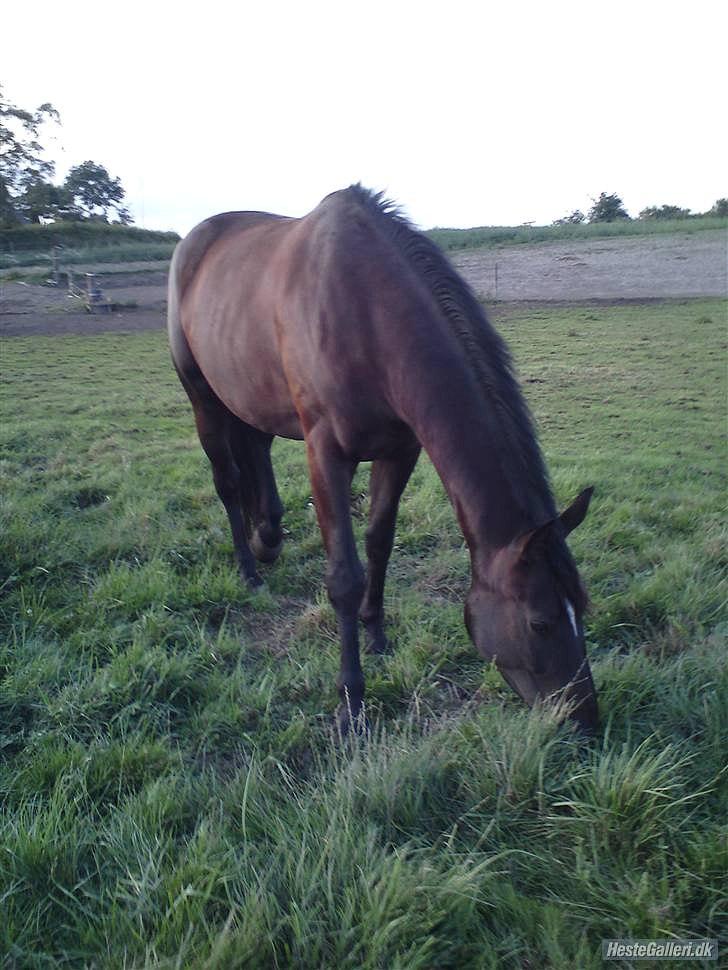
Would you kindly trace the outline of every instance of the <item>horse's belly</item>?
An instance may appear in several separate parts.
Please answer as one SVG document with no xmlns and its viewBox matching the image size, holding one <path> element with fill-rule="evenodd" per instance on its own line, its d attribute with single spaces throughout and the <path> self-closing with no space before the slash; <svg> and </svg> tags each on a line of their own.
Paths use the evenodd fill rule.
<svg viewBox="0 0 728 970">
<path fill-rule="evenodd" d="M 240 400 L 236 401 L 233 407 L 227 405 L 240 419 L 262 431 L 273 435 L 291 439 L 302 440 L 304 436 L 303 430 L 298 416 L 291 403 L 290 408 L 263 404 L 259 400 L 251 401 L 242 394 Z"/>
<path fill-rule="evenodd" d="M 249 374 L 241 373 L 235 382 L 226 382 L 218 384 L 208 378 L 214 391 L 232 413 L 251 426 L 270 434 L 287 438 L 302 439 L 304 435 L 299 418 L 287 388 L 274 374 L 262 368 Z"/>
<path fill-rule="evenodd" d="M 280 361 L 273 348 L 266 346 L 262 341 L 254 342 L 242 330 L 232 331 L 211 327 L 206 339 L 197 339 L 194 326 L 187 329 L 187 336 L 196 361 L 208 383 L 217 396 L 234 415 L 259 430 L 278 436 L 299 439 L 303 438 L 303 432 Z"/>
</svg>

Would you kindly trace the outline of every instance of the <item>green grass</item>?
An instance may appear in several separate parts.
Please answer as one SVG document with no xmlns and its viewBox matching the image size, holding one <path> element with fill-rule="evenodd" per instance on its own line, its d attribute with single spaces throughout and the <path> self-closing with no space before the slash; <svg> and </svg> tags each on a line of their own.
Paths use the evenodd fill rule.
<svg viewBox="0 0 728 970">
<path fill-rule="evenodd" d="M 588 749 L 544 712 L 528 712 L 473 652 L 461 622 L 468 557 L 432 466 L 422 459 L 405 494 L 386 597 L 395 654 L 365 661 L 373 738 L 342 751 L 331 736 L 337 662 L 334 618 L 322 590 L 323 556 L 300 444 L 277 442 L 275 460 L 289 535 L 281 561 L 265 571 L 267 590 L 252 595 L 237 581 L 228 529 L 161 333 L 15 338 L 4 341 L 0 467 L 2 558 L 0 565 L 0 956 L 9 967 L 88 966 L 131 967 L 600 967 L 602 937 L 718 936 L 726 921 L 728 685 L 725 638 L 725 303 L 699 301 L 614 308 L 511 309 L 498 320 L 515 354 L 562 505 L 590 482 L 598 491 L 572 546 L 592 596 L 587 638 L 605 727 L 596 744 Z M 365 470 L 354 480 L 353 509 L 360 537 L 366 520 Z"/>
<path fill-rule="evenodd" d="M 606 238 L 617 236 L 638 236 L 662 234 L 689 234 L 705 230 L 718 230 L 728 228 L 728 219 L 716 216 L 703 216 L 681 219 L 635 220 L 620 220 L 615 222 L 568 225 L 534 226 L 527 225 L 514 227 L 495 226 L 464 229 L 434 228 L 427 233 L 441 248 L 447 251 L 562 240 L 572 240 Z"/>
<path fill-rule="evenodd" d="M 77 222 L 55 222 L 48 225 L 33 223 L 4 228 L 0 227 L 0 251 L 6 252 L 25 251 L 47 252 L 54 246 L 71 248 L 91 245 L 101 247 L 118 245 L 131 242 L 174 242 L 180 238 L 176 233 L 156 230 L 149 230 L 133 225 L 122 225 L 88 220 Z"/>
<path fill-rule="evenodd" d="M 151 258 L 125 262 L 85 262 L 73 264 L 73 274 L 93 273 L 102 275 L 106 278 L 112 277 L 123 283 L 125 276 L 129 278 L 140 273 L 167 273 L 169 268 L 169 259 Z M 15 269 L 0 269 L 0 283 L 23 282 L 42 285 L 49 282 L 52 273 L 50 264 L 25 266 Z M 60 269 L 59 283 L 62 288 L 67 285 L 67 271 L 65 267 Z"/>
<path fill-rule="evenodd" d="M 0 270 L 12 270 L 31 267 L 37 270 L 52 266 L 52 250 L 56 250 L 60 268 L 100 263 L 107 264 L 140 261 L 169 260 L 179 237 L 176 233 L 142 229 L 136 226 L 124 226 L 93 222 L 67 223 L 60 222 L 46 226 L 26 225 L 0 230 Z"/>
<path fill-rule="evenodd" d="M 165 261 L 165 267 L 170 258 L 176 245 L 175 241 L 153 242 L 131 242 L 112 245 L 64 247 L 58 254 L 59 268 L 64 269 L 69 266 L 79 266 L 89 264 L 109 264 L 129 262 L 146 262 Z M 7 271 L 29 267 L 47 267 L 46 276 L 52 265 L 52 257 L 50 253 L 43 253 L 33 250 L 8 253 L 0 253 L 0 269 Z"/>
</svg>

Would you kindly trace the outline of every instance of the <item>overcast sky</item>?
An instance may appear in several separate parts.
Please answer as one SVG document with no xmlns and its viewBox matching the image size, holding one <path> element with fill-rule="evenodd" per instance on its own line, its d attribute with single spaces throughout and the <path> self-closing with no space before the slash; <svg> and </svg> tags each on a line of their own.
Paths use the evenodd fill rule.
<svg viewBox="0 0 728 970">
<path fill-rule="evenodd" d="M 50 152 L 60 179 L 71 166 L 90 158 L 121 177 L 136 223 L 185 232 L 206 215 L 229 209 L 259 209 L 301 216 L 327 193 L 356 181 L 388 191 L 421 227 L 550 222 L 576 208 L 586 209 L 601 191 L 618 193 L 633 216 L 646 205 L 675 204 L 702 212 L 728 193 L 726 41 L 728 10 L 725 0 L 647 0 L 504 2 L 331 2 L 327 0 L 208 2 L 10 3 L 4 7 L 0 78 L 11 101 L 28 109 L 50 100 L 63 116 Z"/>
</svg>

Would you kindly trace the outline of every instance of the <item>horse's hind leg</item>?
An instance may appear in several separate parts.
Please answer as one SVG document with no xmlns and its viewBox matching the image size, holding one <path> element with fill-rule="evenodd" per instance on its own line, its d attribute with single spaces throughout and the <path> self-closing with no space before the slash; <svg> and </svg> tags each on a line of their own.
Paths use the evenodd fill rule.
<svg viewBox="0 0 728 970">
<path fill-rule="evenodd" d="M 258 586 L 263 582 L 257 572 L 254 558 L 248 543 L 241 507 L 241 476 L 231 448 L 230 439 L 231 424 L 235 419 L 219 401 L 202 399 L 197 395 L 191 396 L 199 438 L 211 464 L 214 482 L 218 495 L 224 506 L 229 520 L 235 550 L 241 574 L 250 586 Z"/>
<path fill-rule="evenodd" d="M 181 326 L 179 315 L 177 286 L 172 274 L 169 293 L 168 329 L 173 362 L 179 378 L 192 405 L 199 438 L 211 464 L 216 491 L 225 508 L 230 524 L 236 556 L 242 576 L 252 586 L 260 585 L 262 581 L 257 572 L 254 558 L 248 543 L 246 528 L 242 510 L 241 476 L 231 446 L 235 426 L 238 420 L 217 397 L 205 378 L 195 360 Z"/>
<path fill-rule="evenodd" d="M 375 460 L 372 464 L 370 483 L 370 506 L 369 523 L 366 535 L 366 548 L 368 563 L 366 588 L 359 614 L 365 627 L 367 649 L 373 653 L 383 653 L 389 648 L 384 631 L 383 594 L 387 567 L 393 544 L 399 500 L 417 461 L 420 450 L 419 443 L 414 443 L 395 458 Z"/>
<path fill-rule="evenodd" d="M 283 508 L 277 489 L 271 459 L 272 436 L 256 429 L 235 418 L 230 435 L 230 443 L 236 463 L 240 471 L 243 508 L 249 528 L 249 542 L 252 552 L 259 561 L 269 563 L 275 561 L 281 550 L 283 538 L 281 523 Z"/>
</svg>

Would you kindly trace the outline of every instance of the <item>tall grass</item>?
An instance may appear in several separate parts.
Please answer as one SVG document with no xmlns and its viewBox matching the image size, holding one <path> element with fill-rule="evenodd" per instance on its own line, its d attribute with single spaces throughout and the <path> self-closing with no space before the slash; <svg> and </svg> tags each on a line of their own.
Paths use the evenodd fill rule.
<svg viewBox="0 0 728 970">
<path fill-rule="evenodd" d="M 179 239 L 178 233 L 173 232 L 150 230 L 131 225 L 127 226 L 91 221 L 59 222 L 48 225 L 28 224 L 4 229 L 0 227 L 0 251 L 17 252 L 47 252 L 55 246 L 72 248 L 114 246 L 134 242 L 138 243 L 161 242 L 173 243 Z"/>
<path fill-rule="evenodd" d="M 463 229 L 435 228 L 426 233 L 442 248 L 447 251 L 549 241 L 591 239 L 630 236 L 685 233 L 689 234 L 706 230 L 728 229 L 728 218 L 707 216 L 684 219 L 662 220 L 621 220 L 610 223 L 600 223 L 565 225 L 502 227 L 498 226 Z"/>
<path fill-rule="evenodd" d="M 107 264 L 144 261 L 159 261 L 171 259 L 176 243 L 172 241 L 140 242 L 122 243 L 114 245 L 92 246 L 74 248 L 65 247 L 57 252 L 58 265 L 62 267 L 91 264 Z M 0 269 L 6 270 L 25 267 L 46 267 L 50 270 L 53 263 L 52 253 L 32 250 L 9 253 L 0 253 Z"/>
<path fill-rule="evenodd" d="M 177 233 L 142 229 L 135 226 L 123 226 L 93 222 L 61 223 L 46 226 L 26 225 L 0 231 L 0 269 L 30 266 L 50 266 L 54 248 L 62 266 L 90 263 L 105 263 L 169 259 L 179 238 Z"/>
<path fill-rule="evenodd" d="M 461 619 L 468 561 L 455 520 L 430 464 L 421 461 L 403 501 L 386 598 L 395 653 L 365 660 L 372 737 L 341 747 L 332 733 L 337 658 L 334 616 L 322 592 L 323 556 L 300 445 L 277 442 L 274 459 L 286 510 L 287 546 L 262 592 L 250 593 L 237 579 L 228 531 L 161 333 L 11 339 L 4 344 L 0 434 L 0 627 L 0 953 L 7 966 L 600 968 L 602 937 L 720 936 L 725 927 L 728 682 L 726 655 L 725 428 L 716 420 L 727 390 L 720 355 L 726 323 L 726 303 L 702 301 L 637 307 L 512 310 L 500 317 L 537 418 L 560 503 L 591 481 L 598 487 L 592 510 L 572 543 L 593 600 L 587 634 L 604 724 L 595 745 L 585 746 L 547 710 L 527 711 L 470 647 Z M 351 494 L 359 539 L 366 522 L 365 472 L 359 472 Z"/>
</svg>

